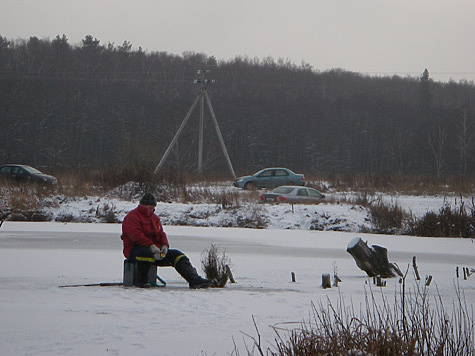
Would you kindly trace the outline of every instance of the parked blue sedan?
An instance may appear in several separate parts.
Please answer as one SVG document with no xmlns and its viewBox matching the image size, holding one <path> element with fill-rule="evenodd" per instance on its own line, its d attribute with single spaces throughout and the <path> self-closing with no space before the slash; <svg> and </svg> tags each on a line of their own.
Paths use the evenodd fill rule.
<svg viewBox="0 0 475 356">
<path fill-rule="evenodd" d="M 240 177 L 234 181 L 233 186 L 248 190 L 259 188 L 274 188 L 283 185 L 290 185 L 305 186 L 305 179 L 303 174 L 297 174 L 286 168 L 275 167 L 277 168 L 267 168 L 257 172 L 253 175 Z"/>
</svg>

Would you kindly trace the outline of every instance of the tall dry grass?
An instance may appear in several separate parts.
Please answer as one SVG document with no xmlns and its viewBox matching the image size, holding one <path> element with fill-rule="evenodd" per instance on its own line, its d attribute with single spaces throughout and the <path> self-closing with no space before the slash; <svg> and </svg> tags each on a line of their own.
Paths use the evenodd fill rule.
<svg viewBox="0 0 475 356">
<path fill-rule="evenodd" d="M 394 295 L 394 299 L 391 303 L 387 298 L 376 298 L 372 290 L 368 291 L 363 305 L 358 311 L 353 304 L 347 305 L 341 295 L 336 305 L 329 301 L 312 304 L 312 319 L 293 328 L 291 323 L 278 324 L 273 327 L 277 335 L 274 346 L 264 350 L 258 330 L 256 326 L 257 338 L 252 336 L 253 348 L 247 347 L 247 354 L 251 356 L 255 354 L 275 356 L 447 356 L 475 356 L 475 328 L 473 307 L 467 303 L 459 285 L 454 285 L 456 300 L 452 306 L 446 308 L 439 293 L 431 296 L 428 288 L 415 286 L 413 291 L 406 291 L 404 287 Z M 239 351 L 235 348 L 232 354 L 239 356 Z"/>
<path fill-rule="evenodd" d="M 472 195 L 471 202 L 467 205 L 462 196 L 458 201 L 458 206 L 452 206 L 446 203 L 445 203 L 438 212 L 429 211 L 424 216 L 419 219 L 414 219 L 410 223 L 407 234 L 419 236 L 440 237 L 446 237 L 475 238 L 475 199 Z"/>
<path fill-rule="evenodd" d="M 475 192 L 475 177 L 465 176 L 445 176 L 438 178 L 434 176 L 428 176 L 392 173 L 336 173 L 332 174 L 305 174 L 306 180 L 310 185 L 319 186 L 324 191 L 326 186 L 339 191 L 354 191 L 361 192 L 365 191 L 371 194 L 378 192 L 396 192 L 414 195 L 431 194 L 438 194 L 446 192 L 467 195 L 473 195 Z"/>
</svg>

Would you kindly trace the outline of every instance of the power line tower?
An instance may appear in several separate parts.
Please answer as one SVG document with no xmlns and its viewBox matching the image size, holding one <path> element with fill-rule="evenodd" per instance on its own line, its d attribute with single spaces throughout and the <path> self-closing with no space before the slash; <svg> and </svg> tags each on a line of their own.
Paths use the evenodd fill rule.
<svg viewBox="0 0 475 356">
<path fill-rule="evenodd" d="M 171 142 L 159 163 L 155 169 L 154 174 L 158 172 L 163 165 L 184 128 L 195 108 L 198 102 L 200 102 L 199 134 L 198 151 L 198 173 L 202 173 L 203 143 L 204 102 L 205 98 L 220 144 L 221 148 L 225 157 L 228 168 L 233 178 L 236 179 L 235 173 L 226 148 L 224 142 L 208 93 L 206 88 L 206 84 L 215 82 L 213 80 L 209 80 L 204 76 L 210 72 L 208 71 L 198 70 L 197 73 L 198 78 L 193 82 L 199 85 L 199 92 Z"/>
</svg>

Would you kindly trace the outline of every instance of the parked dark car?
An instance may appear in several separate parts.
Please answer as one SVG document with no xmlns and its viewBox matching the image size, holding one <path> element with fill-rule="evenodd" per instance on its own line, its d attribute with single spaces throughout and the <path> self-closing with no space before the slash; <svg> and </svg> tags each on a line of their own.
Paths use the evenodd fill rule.
<svg viewBox="0 0 475 356">
<path fill-rule="evenodd" d="M 286 168 L 276 167 L 278 168 L 267 168 L 257 172 L 250 176 L 244 176 L 239 178 L 234 181 L 233 186 L 244 189 L 269 188 L 274 188 L 283 185 L 290 185 L 305 186 L 305 179 L 303 174 L 297 174 Z"/>
<path fill-rule="evenodd" d="M 325 198 L 325 195 L 313 188 L 308 187 L 286 186 L 281 186 L 268 193 L 263 193 L 260 197 L 261 202 L 274 202 L 278 203 L 280 202 L 297 203 L 315 203 L 320 201 Z"/>
<path fill-rule="evenodd" d="M 44 184 L 57 184 L 57 179 L 50 175 L 45 174 L 36 169 L 32 167 L 27 165 L 13 164 L 0 165 L 0 177 L 6 179 L 13 180 L 19 182 L 28 182 Z"/>
</svg>

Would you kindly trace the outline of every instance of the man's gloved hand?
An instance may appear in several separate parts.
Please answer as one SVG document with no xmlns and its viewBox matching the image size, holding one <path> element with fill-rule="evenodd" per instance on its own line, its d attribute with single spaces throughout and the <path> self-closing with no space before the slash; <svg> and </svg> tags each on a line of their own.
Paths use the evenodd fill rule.
<svg viewBox="0 0 475 356">
<path fill-rule="evenodd" d="M 163 259 L 167 254 L 168 252 L 168 247 L 167 245 L 163 245 L 160 250 L 160 254 Z"/>
<path fill-rule="evenodd" d="M 161 258 L 160 253 L 161 253 L 160 249 L 154 244 L 150 246 L 150 249 L 153 254 L 153 258 L 156 260 L 162 259 Z"/>
</svg>

